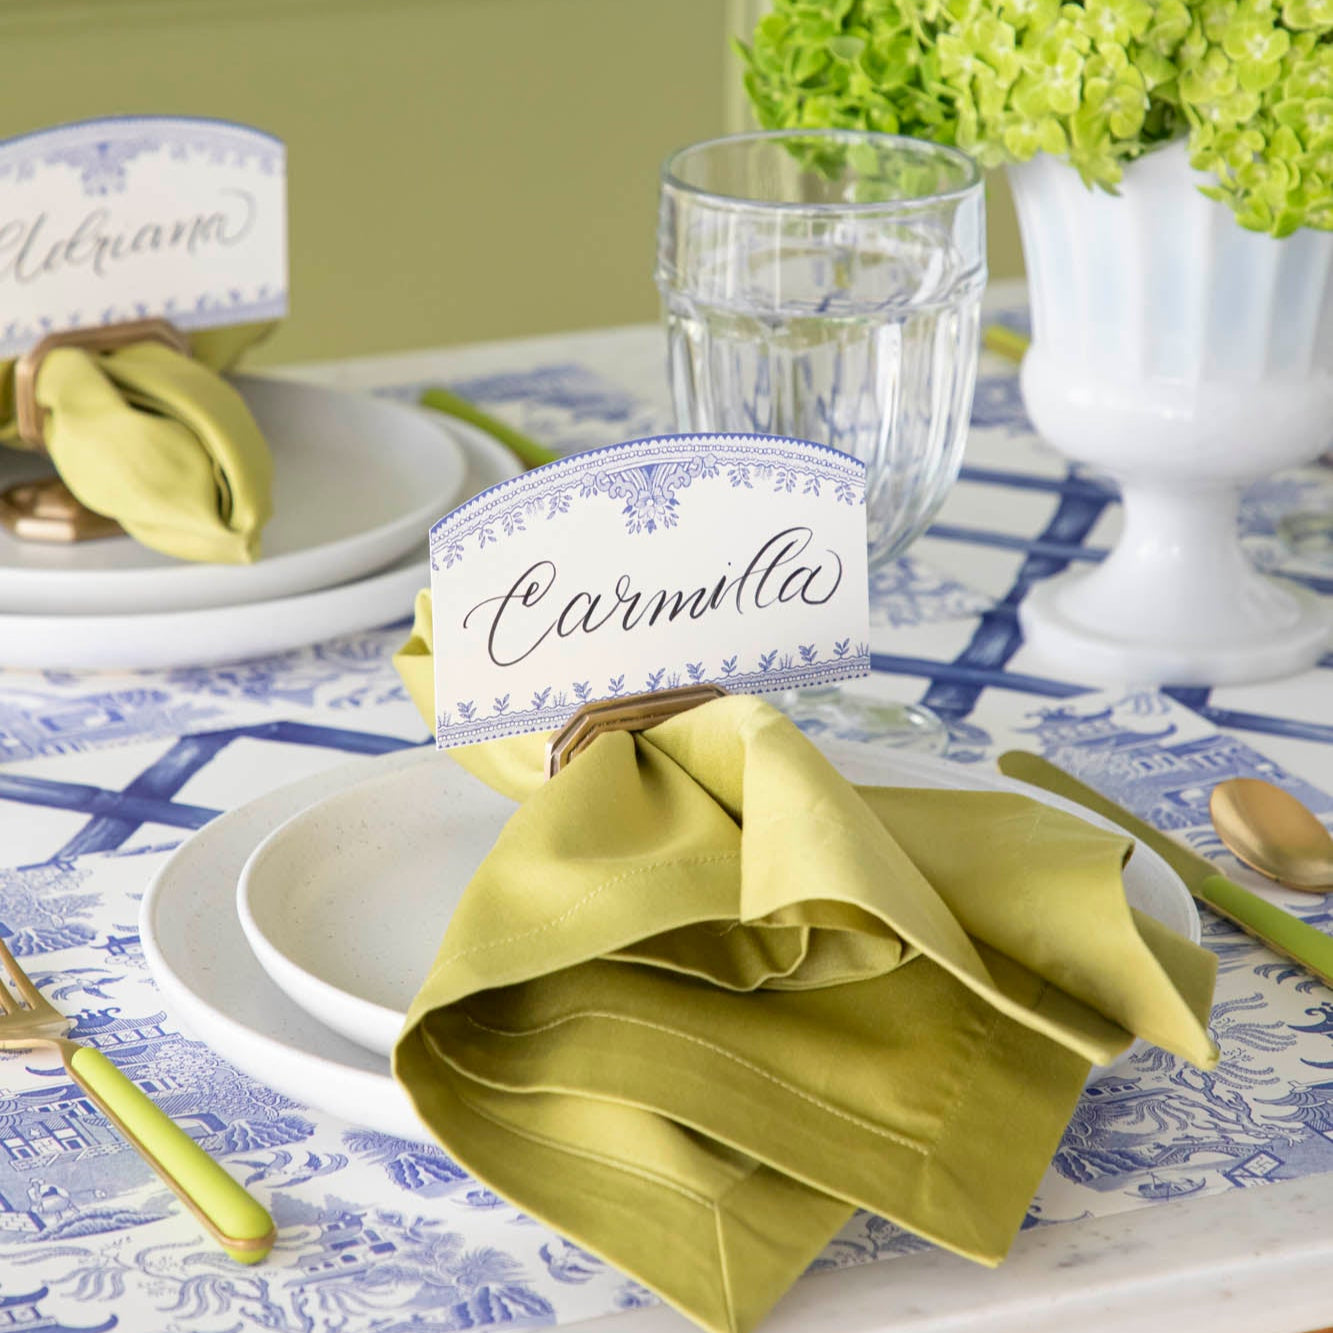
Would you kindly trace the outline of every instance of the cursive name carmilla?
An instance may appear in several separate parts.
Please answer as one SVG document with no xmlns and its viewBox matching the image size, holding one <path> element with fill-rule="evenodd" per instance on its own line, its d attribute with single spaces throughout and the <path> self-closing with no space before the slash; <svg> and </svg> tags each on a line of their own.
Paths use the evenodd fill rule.
<svg viewBox="0 0 1333 1333">
<path fill-rule="evenodd" d="M 107 207 L 93 208 L 68 230 L 61 230 L 43 210 L 31 218 L 13 219 L 0 224 L 0 284 L 9 280 L 22 287 L 66 270 L 82 270 L 101 278 L 114 266 L 143 255 L 172 250 L 192 256 L 209 247 L 231 247 L 243 240 L 253 227 L 256 210 L 255 196 L 240 189 L 221 189 L 217 208 L 176 218 L 119 224 Z"/>
<path fill-rule="evenodd" d="M 607 590 L 557 588 L 560 573 L 552 560 L 538 560 L 518 575 L 506 592 L 477 602 L 463 617 L 463 629 L 470 629 L 475 621 L 485 629 L 488 656 L 495 665 L 508 668 L 524 660 L 553 635 L 558 639 L 603 631 L 629 633 L 684 617 L 694 621 L 722 610 L 740 615 L 797 602 L 810 606 L 822 606 L 834 596 L 843 579 L 843 560 L 830 549 L 818 560 L 805 557 L 814 535 L 809 527 L 793 526 L 768 537 L 738 574 L 730 560 L 722 572 L 692 588 L 646 590 L 635 587 L 631 574 L 621 573 Z"/>
</svg>

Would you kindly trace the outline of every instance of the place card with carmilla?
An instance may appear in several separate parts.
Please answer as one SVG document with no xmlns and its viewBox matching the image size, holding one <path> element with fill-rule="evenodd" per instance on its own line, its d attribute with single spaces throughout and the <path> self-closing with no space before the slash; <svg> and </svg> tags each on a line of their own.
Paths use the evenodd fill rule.
<svg viewBox="0 0 1333 1333">
<path fill-rule="evenodd" d="M 800 441 L 741 435 L 687 435 L 635 441 L 572 456 L 485 491 L 438 522 L 431 533 L 431 583 L 436 642 L 450 645 L 436 660 L 436 736 L 443 747 L 556 728 L 589 701 L 713 682 L 730 691 L 769 692 L 846 680 L 869 671 L 865 465 L 834 449 Z"/>
</svg>

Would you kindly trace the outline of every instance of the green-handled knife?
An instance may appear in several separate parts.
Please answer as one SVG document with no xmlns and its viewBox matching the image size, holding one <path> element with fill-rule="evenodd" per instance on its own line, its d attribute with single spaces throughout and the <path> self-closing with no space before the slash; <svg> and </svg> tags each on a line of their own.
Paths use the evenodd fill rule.
<svg viewBox="0 0 1333 1333">
<path fill-rule="evenodd" d="M 475 426 L 490 435 L 508 448 L 527 469 L 539 467 L 558 459 L 562 456 L 539 444 L 462 397 L 441 387 L 424 390 L 419 399 L 421 405 L 446 415 L 453 416 Z"/>
<path fill-rule="evenodd" d="M 1030 344 L 1030 339 L 1022 333 L 999 324 L 991 324 L 984 329 L 982 337 L 983 346 L 988 350 L 1020 364 Z"/>
<path fill-rule="evenodd" d="M 1111 821 L 1158 853 L 1175 870 L 1196 899 L 1281 955 L 1299 963 L 1333 988 L 1333 938 L 1218 873 L 1211 863 L 1037 755 L 1013 750 L 999 757 L 998 766 L 1004 774 L 1066 798 Z"/>
</svg>

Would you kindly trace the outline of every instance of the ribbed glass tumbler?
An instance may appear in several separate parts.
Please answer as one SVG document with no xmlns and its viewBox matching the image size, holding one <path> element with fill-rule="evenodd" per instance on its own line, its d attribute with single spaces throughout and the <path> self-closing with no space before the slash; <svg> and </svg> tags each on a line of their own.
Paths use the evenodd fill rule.
<svg viewBox="0 0 1333 1333">
<path fill-rule="evenodd" d="M 869 132 L 800 130 L 738 135 L 689 146 L 668 158 L 662 172 L 656 272 L 669 339 L 669 370 L 679 431 L 762 433 L 804 439 L 832 446 L 865 462 L 870 572 L 899 556 L 925 529 L 957 477 L 975 383 L 981 297 L 986 281 L 984 197 L 980 171 L 963 153 L 936 144 Z M 826 689 L 783 702 L 803 722 L 925 748 L 941 748 L 944 737 L 940 721 L 920 706 L 876 705 Z"/>
</svg>

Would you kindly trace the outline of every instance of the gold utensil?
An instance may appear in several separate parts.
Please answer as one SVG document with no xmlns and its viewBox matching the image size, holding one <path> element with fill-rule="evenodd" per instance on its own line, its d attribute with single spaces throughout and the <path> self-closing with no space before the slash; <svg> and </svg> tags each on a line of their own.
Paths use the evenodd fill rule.
<svg viewBox="0 0 1333 1333">
<path fill-rule="evenodd" d="M 67 1073 L 85 1090 L 129 1144 L 135 1147 L 235 1261 L 256 1263 L 270 1252 L 276 1236 L 272 1219 L 259 1203 L 191 1138 L 95 1048 L 82 1046 L 63 1035 L 71 1021 L 43 997 L 2 942 L 0 944 L 0 1049 L 55 1048 Z"/>
<path fill-rule="evenodd" d="M 1333 892 L 1333 837 L 1306 806 L 1288 791 L 1259 779 L 1234 779 L 1216 785 L 1210 796 L 1210 813 L 1214 827 L 1225 845 L 1248 867 L 1292 889 L 1315 893 Z"/>
<path fill-rule="evenodd" d="M 1011 751 L 999 757 L 997 765 L 1003 773 L 1065 797 L 1119 825 L 1163 857 L 1197 900 L 1282 956 L 1290 957 L 1333 988 L 1333 938 L 1265 899 L 1226 878 L 1207 861 L 1181 843 L 1159 831 L 1041 757 L 1021 751 Z"/>
</svg>

